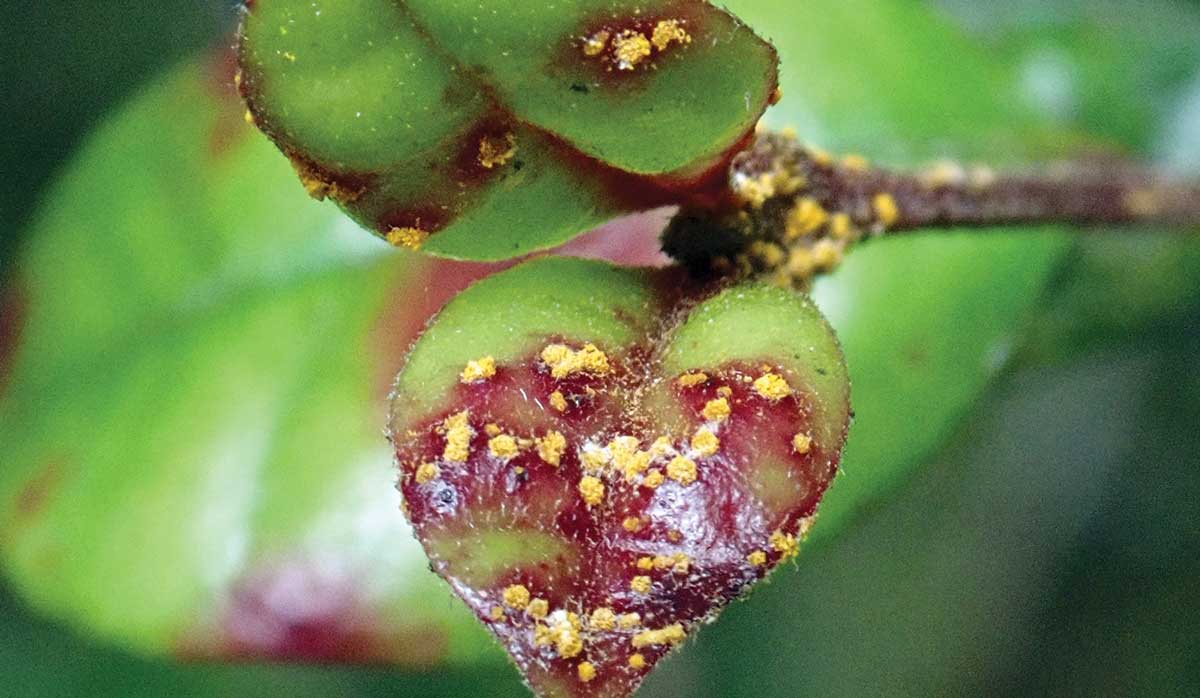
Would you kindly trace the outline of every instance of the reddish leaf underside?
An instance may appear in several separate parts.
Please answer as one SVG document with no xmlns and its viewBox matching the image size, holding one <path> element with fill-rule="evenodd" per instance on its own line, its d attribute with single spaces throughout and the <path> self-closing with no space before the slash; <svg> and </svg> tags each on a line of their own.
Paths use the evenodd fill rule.
<svg viewBox="0 0 1200 698">
<path fill-rule="evenodd" d="M 534 689 L 543 696 L 628 696 L 661 658 L 780 563 L 794 556 L 837 469 L 846 430 L 845 410 L 825 405 L 785 367 L 767 355 L 663 376 L 658 345 L 595 346 L 588 337 L 547 336 L 530 353 L 494 364 L 486 360 L 464 366 L 464 375 L 437 410 L 416 423 L 394 422 L 393 433 L 406 511 L 435 568 L 505 646 Z"/>
</svg>

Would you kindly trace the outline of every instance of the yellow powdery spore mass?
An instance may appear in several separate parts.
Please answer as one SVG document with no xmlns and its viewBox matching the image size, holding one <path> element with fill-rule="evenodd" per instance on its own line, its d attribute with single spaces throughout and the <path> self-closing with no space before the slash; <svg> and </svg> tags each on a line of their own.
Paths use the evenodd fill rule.
<svg viewBox="0 0 1200 698">
<path fill-rule="evenodd" d="M 505 605 L 516 610 L 523 610 L 527 608 L 531 600 L 531 594 L 527 587 L 523 585 L 511 585 L 504 590 L 503 594 L 503 598 Z"/>
<path fill-rule="evenodd" d="M 704 373 L 697 372 L 695 373 L 689 373 L 682 376 L 677 381 L 679 386 L 685 388 L 692 387 L 706 383 L 710 378 Z"/>
<path fill-rule="evenodd" d="M 870 162 L 863 156 L 855 154 L 849 154 L 843 158 L 841 164 L 844 169 L 854 173 L 866 173 L 870 168 Z"/>
<path fill-rule="evenodd" d="M 566 450 L 567 444 L 565 436 L 559 432 L 555 431 L 550 431 L 543 437 L 537 439 L 536 442 L 537 453 L 542 461 L 554 467 L 560 466 L 562 457 Z"/>
<path fill-rule="evenodd" d="M 696 481 L 697 477 L 697 467 L 695 462 L 688 458 L 683 456 L 677 456 L 667 465 L 667 476 L 685 486 L 690 485 Z"/>
<path fill-rule="evenodd" d="M 597 675 L 597 670 L 593 664 L 585 661 L 580 663 L 578 667 L 578 675 L 580 682 L 587 683 L 595 679 Z"/>
<path fill-rule="evenodd" d="M 584 644 L 580 631 L 579 617 L 574 614 L 560 610 L 551 615 L 551 621 L 547 630 L 542 632 L 541 644 L 547 644 L 552 641 L 559 656 L 568 659 L 574 658 L 583 652 Z M 535 642 L 540 640 L 535 634 Z"/>
<path fill-rule="evenodd" d="M 674 452 L 674 448 L 673 443 L 670 438 L 664 436 L 658 438 L 652 443 L 648 452 L 653 460 L 662 458 Z"/>
<path fill-rule="evenodd" d="M 625 630 L 630 630 L 636 628 L 641 622 L 640 613 L 632 612 L 620 615 L 618 618 L 618 627 Z"/>
<path fill-rule="evenodd" d="M 621 436 L 613 440 L 609 445 L 609 449 L 614 467 L 624 475 L 627 481 L 634 482 L 636 478 L 648 469 L 653 458 L 650 452 L 639 450 L 640 443 L 635 437 Z"/>
<path fill-rule="evenodd" d="M 674 574 L 685 575 L 690 571 L 691 558 L 683 552 L 678 552 L 671 556 L 663 555 L 658 555 L 653 558 L 652 565 L 655 569 L 662 570 L 671 570 Z"/>
<path fill-rule="evenodd" d="M 844 257 L 844 244 L 827 239 L 822 239 L 814 244 L 811 251 L 812 260 L 815 267 L 822 270 L 831 271 L 840 265 Z"/>
<path fill-rule="evenodd" d="M 603 502 L 605 493 L 605 486 L 601 480 L 593 476 L 585 476 L 579 481 L 578 490 L 584 501 L 589 507 L 598 506 Z"/>
<path fill-rule="evenodd" d="M 386 233 L 385 238 L 388 243 L 396 247 L 400 247 L 415 251 L 419 251 L 430 236 L 429 232 L 419 228 L 413 227 L 393 227 Z"/>
<path fill-rule="evenodd" d="M 537 620 L 545 619 L 549 612 L 549 604 L 547 600 L 538 598 L 531 600 L 526 610 L 529 616 Z"/>
<path fill-rule="evenodd" d="M 489 440 L 488 444 L 491 455 L 501 459 L 508 460 L 518 455 L 520 450 L 516 441 L 512 436 L 502 434 Z"/>
<path fill-rule="evenodd" d="M 634 648 L 641 648 L 649 646 L 674 645 L 683 641 L 686 637 L 682 624 L 677 623 L 660 629 L 644 631 L 635 635 L 631 641 Z"/>
<path fill-rule="evenodd" d="M 761 396 L 773 401 L 777 401 L 792 395 L 792 389 L 785 379 L 780 375 L 773 373 L 766 373 L 753 382 L 753 386 L 756 392 Z"/>
<path fill-rule="evenodd" d="M 685 30 L 679 20 L 672 19 L 659 21 L 652 32 L 651 42 L 658 51 L 665 51 L 672 43 L 689 44 L 692 40 L 690 34 Z"/>
<path fill-rule="evenodd" d="M 766 565 L 768 560 L 766 552 L 761 550 L 757 550 L 747 555 L 747 560 L 749 564 L 755 567 L 761 567 Z"/>
<path fill-rule="evenodd" d="M 586 39 L 583 45 L 583 51 L 584 55 L 590 58 L 599 56 L 606 50 L 611 34 L 609 31 L 601 30 Z"/>
<path fill-rule="evenodd" d="M 630 587 L 634 592 L 641 594 L 649 594 L 652 588 L 652 580 L 649 576 L 643 575 L 638 575 L 631 580 Z"/>
<path fill-rule="evenodd" d="M 797 247 L 790 251 L 786 268 L 788 273 L 798 279 L 806 279 L 811 277 L 817 266 L 811 250 L 804 247 Z"/>
<path fill-rule="evenodd" d="M 637 438 L 630 436 L 618 436 L 611 441 L 608 446 L 612 464 L 619 470 L 624 471 L 639 454 L 640 443 Z"/>
<path fill-rule="evenodd" d="M 807 146 L 805 149 L 810 159 L 816 164 L 822 167 L 830 167 L 833 163 L 833 156 L 827 151 L 821 148 L 813 146 Z M 788 134 L 795 141 L 795 132 L 793 131 Z"/>
<path fill-rule="evenodd" d="M 621 31 L 613 41 L 613 50 L 618 69 L 625 71 L 632 71 L 647 58 L 651 55 L 651 40 L 641 33 L 633 30 Z"/>
<path fill-rule="evenodd" d="M 424 463 L 417 467 L 415 474 L 415 480 L 420 485 L 424 485 L 438 478 L 440 474 L 440 469 L 436 463 Z"/>
<path fill-rule="evenodd" d="M 796 453 L 803 455 L 810 453 L 812 447 L 813 441 L 812 437 L 805 433 L 797 433 L 793 438 L 793 448 Z"/>
<path fill-rule="evenodd" d="M 502 136 L 495 136 L 487 135 L 482 138 L 479 145 L 478 161 L 480 165 L 486 169 L 492 169 L 505 165 L 515 157 L 517 152 L 516 137 L 511 133 L 507 133 Z"/>
<path fill-rule="evenodd" d="M 611 369 L 607 355 L 592 344 L 587 344 L 580 351 L 575 351 L 562 344 L 554 344 L 546 347 L 541 354 L 542 361 L 550 368 L 552 377 L 556 379 L 562 379 L 578 373 L 585 373 L 593 375 L 603 375 L 609 373 Z"/>
<path fill-rule="evenodd" d="M 555 390 L 549 397 L 549 401 L 552 408 L 561 413 L 566 411 L 569 406 L 565 397 L 562 392 Z"/>
<path fill-rule="evenodd" d="M 640 653 L 636 653 L 629 656 L 628 663 L 630 667 L 636 670 L 641 670 L 645 668 L 647 664 L 645 657 Z"/>
<path fill-rule="evenodd" d="M 720 398 L 708 401 L 701 413 L 705 419 L 714 422 L 724 422 L 731 414 L 731 408 L 727 398 Z"/>
<path fill-rule="evenodd" d="M 463 463 L 468 460 L 470 453 L 470 440 L 475 435 L 468 422 L 469 414 L 466 410 L 447 418 L 442 424 L 445 431 L 446 443 L 443 453 L 443 457 L 446 461 Z"/>
<path fill-rule="evenodd" d="M 720 444 L 719 438 L 709 429 L 703 428 L 697 431 L 693 436 L 691 440 L 691 447 L 696 453 L 702 457 L 709 457 L 716 454 L 719 450 Z"/>
<path fill-rule="evenodd" d="M 576 630 L 568 628 L 556 631 L 552 631 L 556 637 L 555 642 L 556 651 L 561 657 L 569 659 L 577 656 L 582 653 L 584 647 L 582 638 Z"/>
<path fill-rule="evenodd" d="M 642 522 L 640 518 L 631 516 L 624 519 L 622 526 L 627 532 L 634 533 L 639 532 L 642 527 Z"/>
<path fill-rule="evenodd" d="M 797 557 L 799 553 L 799 541 L 795 536 L 779 531 L 775 531 L 770 537 L 769 542 L 772 548 L 781 555 L 784 561 Z"/>
<path fill-rule="evenodd" d="M 590 617 L 590 621 L 589 625 L 594 629 L 602 631 L 610 631 L 616 628 L 617 616 L 610 608 L 602 607 L 594 610 Z"/>
<path fill-rule="evenodd" d="M 888 193 L 880 193 L 873 198 L 873 208 L 878 219 L 881 224 L 886 227 L 890 227 L 896 224 L 900 218 L 900 212 L 898 204 L 894 196 Z"/>
<path fill-rule="evenodd" d="M 1161 208 L 1160 198 L 1154 190 L 1144 189 L 1137 189 L 1128 192 L 1123 196 L 1122 204 L 1125 209 L 1135 216 L 1152 216 L 1158 213 Z"/>
<path fill-rule="evenodd" d="M 755 209 L 761 209 L 767 201 L 776 195 L 775 180 L 771 173 L 764 173 L 757 176 L 740 178 L 735 184 L 735 192 L 741 202 Z"/>
<path fill-rule="evenodd" d="M 755 176 L 739 175 L 735 176 L 733 187 L 735 193 L 742 203 L 754 209 L 761 209 L 769 199 L 779 196 L 791 196 L 807 185 L 807 180 L 802 176 L 789 171 L 777 164 L 771 171 L 762 173 Z"/>
<path fill-rule="evenodd" d="M 656 489 L 662 485 L 665 481 L 665 476 L 661 470 L 655 468 L 648 471 L 642 482 L 642 485 L 650 489 Z"/>
<path fill-rule="evenodd" d="M 589 448 L 581 453 L 580 457 L 581 465 L 586 472 L 600 474 L 605 472 L 611 461 L 611 457 L 606 451 L 594 448 Z"/>
<path fill-rule="evenodd" d="M 830 236 L 839 241 L 849 241 L 857 237 L 853 222 L 849 215 L 845 213 L 836 213 L 831 216 L 828 226 Z"/>
<path fill-rule="evenodd" d="M 787 257 L 787 254 L 783 247 L 775 243 L 758 240 L 752 242 L 748 250 L 750 255 L 762 261 L 765 266 L 769 268 L 776 268 L 783 264 Z"/>
<path fill-rule="evenodd" d="M 496 364 L 492 355 L 475 360 L 469 361 L 460 374 L 460 379 L 462 383 L 467 384 L 479 382 L 492 378 L 496 375 Z"/>
<path fill-rule="evenodd" d="M 813 199 L 805 197 L 800 199 L 789 212 L 785 224 L 785 236 L 787 240 L 793 240 L 810 235 L 820 230 L 829 221 L 829 214 L 818 202 Z"/>
</svg>

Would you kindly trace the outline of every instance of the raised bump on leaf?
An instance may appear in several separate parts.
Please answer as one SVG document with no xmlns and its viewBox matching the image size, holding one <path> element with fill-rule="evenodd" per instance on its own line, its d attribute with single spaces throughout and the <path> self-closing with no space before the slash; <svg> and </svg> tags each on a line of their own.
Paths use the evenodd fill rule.
<svg viewBox="0 0 1200 698">
<path fill-rule="evenodd" d="M 718 293 L 683 287 L 674 271 L 620 269 L 595 261 L 543 258 L 480 282 L 449 303 L 413 348 L 393 394 L 390 435 L 395 447 L 407 513 L 435 568 L 502 642 L 536 691 L 545 696 L 627 696 L 662 657 L 779 563 L 793 558 L 838 465 L 849 422 L 848 381 L 838 342 L 809 299 L 792 292 L 750 283 Z M 481 357 L 491 357 L 495 369 L 479 380 L 462 381 L 463 370 Z M 552 436 L 556 445 L 549 461 L 543 447 Z M 434 477 L 420 475 L 428 463 L 438 464 Z"/>
</svg>

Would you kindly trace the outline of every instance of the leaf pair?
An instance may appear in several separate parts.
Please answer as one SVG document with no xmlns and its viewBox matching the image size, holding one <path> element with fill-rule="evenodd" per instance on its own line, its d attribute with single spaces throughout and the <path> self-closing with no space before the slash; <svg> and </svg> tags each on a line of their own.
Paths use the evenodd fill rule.
<svg viewBox="0 0 1200 698">
<path fill-rule="evenodd" d="M 567 0 L 548 7 L 537 3 L 460 0 L 256 0 L 248 5 L 241 39 L 241 87 L 255 121 L 294 162 L 311 194 L 332 198 L 365 227 L 394 243 L 457 258 L 503 259 L 554 246 L 618 214 L 673 201 L 713 178 L 723 184 L 725 161 L 749 135 L 777 87 L 775 50 L 728 13 L 696 0 Z"/>
</svg>

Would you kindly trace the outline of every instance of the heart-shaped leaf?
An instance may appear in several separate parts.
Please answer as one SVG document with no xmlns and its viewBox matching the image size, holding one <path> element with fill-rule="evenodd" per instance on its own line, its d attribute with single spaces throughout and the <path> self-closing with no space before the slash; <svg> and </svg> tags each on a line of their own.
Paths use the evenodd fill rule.
<svg viewBox="0 0 1200 698">
<path fill-rule="evenodd" d="M 700 0 L 568 0 L 549 6 L 517 1 L 437 0 L 257 0 L 248 4 L 241 40 L 242 89 L 255 121 L 295 163 L 311 193 L 332 198 L 363 225 L 394 242 L 458 258 L 503 259 L 558 244 L 623 211 L 655 206 L 722 176 L 725 161 L 749 135 L 777 86 L 775 50 L 728 13 Z"/>
<path fill-rule="evenodd" d="M 679 293 L 678 273 L 616 269 L 600 262 L 549 259 L 532 262 L 479 283 L 450 303 L 415 346 L 396 386 L 390 431 L 400 464 L 406 511 L 435 568 L 507 648 L 535 690 L 543 696 L 627 696 L 668 651 L 781 562 L 793 557 L 837 468 L 850 420 L 849 386 L 841 351 L 831 329 L 806 296 L 756 283 L 734 287 L 697 304 Z"/>
</svg>

